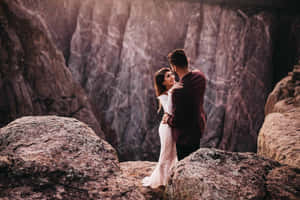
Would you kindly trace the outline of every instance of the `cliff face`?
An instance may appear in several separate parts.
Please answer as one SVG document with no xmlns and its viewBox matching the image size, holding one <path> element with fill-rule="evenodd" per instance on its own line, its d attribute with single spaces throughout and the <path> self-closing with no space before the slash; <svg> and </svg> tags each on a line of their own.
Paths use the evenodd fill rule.
<svg viewBox="0 0 300 200">
<path fill-rule="evenodd" d="M 91 110 L 91 106 L 82 88 L 72 80 L 72 75 L 64 63 L 65 61 L 63 55 L 57 49 L 49 38 L 50 34 L 45 26 L 38 16 L 30 12 L 20 5 L 20 1 L 1 1 L 0 6 L 0 83 L 0 125 L 2 126 L 15 119 L 21 116 L 32 115 L 56 115 L 74 117 L 89 124 L 100 137 L 105 138 L 99 124 Z"/>
<path fill-rule="evenodd" d="M 156 113 L 157 105 L 153 87 L 153 75 L 156 70 L 168 64 L 166 57 L 169 52 L 176 48 L 184 48 L 190 59 L 191 68 L 198 69 L 204 72 L 208 80 L 205 98 L 205 106 L 208 122 L 206 132 L 201 142 L 202 147 L 214 147 L 234 151 L 256 151 L 257 132 L 263 122 L 264 116 L 263 110 L 267 95 L 270 91 L 273 81 L 273 68 L 272 59 L 274 43 L 278 23 L 275 12 L 263 9 L 243 8 L 207 4 L 188 1 L 172 1 L 106 0 L 98 1 L 94 0 L 76 1 L 66 0 L 62 2 L 54 1 L 49 2 L 24 0 L 24 4 L 30 10 L 41 16 L 45 21 L 56 45 L 64 54 L 68 66 L 74 79 L 84 88 L 93 106 L 93 111 L 105 132 L 107 140 L 118 150 L 121 160 L 150 159 L 156 159 L 159 152 L 158 126 L 161 116 Z"/>
<path fill-rule="evenodd" d="M 69 56 L 71 39 L 76 27 L 76 23 L 79 10 L 81 4 L 81 0 L 66 0 L 62 1 L 58 0 L 45 1 L 41 0 L 22 0 L 23 5 L 31 10 L 37 14 L 45 20 L 50 32 L 54 42 L 57 48 L 62 51 L 67 62 Z"/>
<path fill-rule="evenodd" d="M 271 86 L 272 78 L 272 43 L 273 27 L 276 23 L 272 12 L 258 11 L 250 14 L 240 10 L 236 10 L 216 5 L 192 4 L 187 2 L 149 1 L 85 1 L 80 9 L 76 30 L 72 39 L 69 66 L 75 79 L 84 87 L 92 101 L 96 106 L 96 111 L 103 120 L 103 126 L 110 141 L 118 150 L 122 158 L 140 159 L 157 156 L 159 143 L 157 131 L 160 118 L 156 113 L 157 103 L 155 99 L 152 80 L 154 72 L 161 67 L 167 65 L 166 55 L 175 48 L 185 48 L 190 58 L 191 67 L 203 71 L 207 77 L 208 83 L 205 99 L 205 109 L 207 113 L 208 123 L 205 135 L 201 142 L 202 146 L 213 147 L 235 151 L 256 151 L 257 131 L 264 117 L 263 106 Z"/>
</svg>

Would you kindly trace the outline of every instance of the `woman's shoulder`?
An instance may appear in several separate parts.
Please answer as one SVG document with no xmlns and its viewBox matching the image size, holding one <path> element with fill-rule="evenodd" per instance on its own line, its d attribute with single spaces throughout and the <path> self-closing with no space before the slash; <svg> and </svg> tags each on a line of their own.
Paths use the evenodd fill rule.
<svg viewBox="0 0 300 200">
<path fill-rule="evenodd" d="M 168 94 L 161 94 L 161 95 L 157 97 L 160 101 L 164 101 L 168 99 Z"/>
</svg>

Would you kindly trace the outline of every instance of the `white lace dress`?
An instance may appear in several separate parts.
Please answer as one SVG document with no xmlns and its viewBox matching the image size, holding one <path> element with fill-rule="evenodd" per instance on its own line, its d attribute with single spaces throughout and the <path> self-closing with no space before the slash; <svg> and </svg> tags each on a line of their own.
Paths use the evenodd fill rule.
<svg viewBox="0 0 300 200">
<path fill-rule="evenodd" d="M 166 185 L 168 179 L 170 175 L 171 169 L 175 164 L 178 160 L 177 157 L 176 148 L 176 144 L 172 137 L 171 130 L 171 129 L 168 124 L 163 124 L 161 121 L 159 128 L 159 133 L 161 146 L 159 160 L 154 170 L 150 176 L 144 178 L 142 181 L 143 186 L 149 186 L 153 188 L 159 187 L 161 185 Z M 163 108 L 165 113 L 171 113 L 172 104 L 171 97 L 171 92 L 167 95 L 163 94 L 158 97 Z"/>
</svg>

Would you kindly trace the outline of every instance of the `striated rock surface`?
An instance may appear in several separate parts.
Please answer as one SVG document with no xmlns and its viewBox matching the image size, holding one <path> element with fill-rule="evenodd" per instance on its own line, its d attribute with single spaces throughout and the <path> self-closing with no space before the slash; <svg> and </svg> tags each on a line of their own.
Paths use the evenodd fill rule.
<svg viewBox="0 0 300 200">
<path fill-rule="evenodd" d="M 91 199 L 126 199 L 141 200 L 145 198 L 136 187 L 131 180 L 121 175 L 121 170 L 116 152 L 108 143 L 101 139 L 85 124 L 75 119 L 52 116 L 44 116 L 42 117 L 24 117 L 16 120 L 0 130 L 0 199 Z"/>
<path fill-rule="evenodd" d="M 68 65 L 74 77 L 85 89 L 96 108 L 95 111 L 102 120 L 102 126 L 110 143 L 117 149 L 121 159 L 156 159 L 159 151 L 158 127 L 161 116 L 156 114 L 157 106 L 152 81 L 154 72 L 161 67 L 167 65 L 166 55 L 175 48 L 185 48 L 191 61 L 191 67 L 199 69 L 205 73 L 208 79 L 208 85 L 205 98 L 205 109 L 207 113 L 208 123 L 207 130 L 202 141 L 202 146 L 214 147 L 234 151 L 256 151 L 257 132 L 264 118 L 263 107 L 272 83 L 272 39 L 274 28 L 276 24 L 273 12 L 257 10 L 245 11 L 224 6 L 198 3 L 166 1 L 150 1 L 144 2 L 132 0 L 120 1 L 104 1 L 86 0 L 80 8 L 77 26 L 71 42 L 71 54 Z"/>
<path fill-rule="evenodd" d="M 258 145 L 258 154 L 292 166 L 300 168 L 300 66 L 296 65 L 293 72 L 292 72 L 285 78 L 277 84 L 273 91 L 269 96 L 265 107 L 265 111 L 267 115 L 263 125 L 259 132 Z"/>
<path fill-rule="evenodd" d="M 95 130 L 97 134 L 103 138 L 105 137 L 101 129 L 99 124 L 91 110 L 91 106 L 82 88 L 72 79 L 72 75 L 65 65 L 65 61 L 63 55 L 58 51 L 50 38 L 50 33 L 39 16 L 25 9 L 18 0 L 4 0 L 0 2 L 0 58 L 0 91 L 1 95 L 0 100 L 0 127 L 21 116 L 30 115 L 56 115 L 74 117 L 85 122 Z"/>
<path fill-rule="evenodd" d="M 300 169 L 282 166 L 277 162 L 260 157 L 252 153 L 235 153 L 212 149 L 205 149 L 204 147 L 178 163 L 170 179 L 166 189 L 168 199 L 177 200 L 187 199 L 192 200 L 211 200 L 220 199 L 224 200 L 241 199 L 271 200 L 272 199 L 299 199 L 300 183 Z"/>
<path fill-rule="evenodd" d="M 288 111 L 284 113 L 272 113 L 267 115 L 263 125 L 259 133 L 258 144 L 258 154 L 262 156 L 270 158 L 285 164 L 300 168 L 300 106 L 299 108 Z"/>
<path fill-rule="evenodd" d="M 155 159 L 159 153 L 158 125 L 161 117 L 157 113 L 157 102 L 154 94 L 152 78 L 155 71 L 166 63 L 166 55 L 172 49 L 183 45 L 185 24 L 176 23 L 177 19 L 187 20 L 188 12 L 193 6 L 185 3 L 172 4 L 168 2 L 140 1 L 101 1 L 87 0 L 82 6 L 79 13 L 77 28 L 72 40 L 71 52 L 69 67 L 75 79 L 85 88 L 96 108 L 96 112 L 102 120 L 102 126 L 106 133 L 108 141 L 116 147 L 122 160 Z M 189 7 L 182 13 L 177 13 L 169 10 L 169 6 L 179 9 Z"/>
<path fill-rule="evenodd" d="M 74 33 L 76 26 L 79 9 L 81 4 L 81 0 L 53 0 L 49 1 L 37 0 L 22 0 L 22 2 L 25 7 L 41 17 L 46 23 L 45 24 L 50 32 L 53 40 L 57 48 L 62 51 L 67 63 L 69 56 L 72 36 Z"/>
</svg>

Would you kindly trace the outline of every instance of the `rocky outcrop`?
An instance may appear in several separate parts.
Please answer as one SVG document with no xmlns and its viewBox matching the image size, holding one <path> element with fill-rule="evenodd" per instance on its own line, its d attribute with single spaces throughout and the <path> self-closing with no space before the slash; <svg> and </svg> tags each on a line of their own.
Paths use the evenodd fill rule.
<svg viewBox="0 0 300 200">
<path fill-rule="evenodd" d="M 292 166 L 300 168 L 300 157 L 299 153 L 300 145 L 300 78 L 300 66 L 296 65 L 293 72 L 292 72 L 285 78 L 277 84 L 273 91 L 269 96 L 265 107 L 265 111 L 267 115 L 263 125 L 259 132 L 258 145 L 258 154 Z"/>
<path fill-rule="evenodd" d="M 300 183 L 300 169 L 282 166 L 277 162 L 260 157 L 253 153 L 238 153 L 226 152 L 218 150 L 205 148 L 199 150 L 178 163 L 175 168 L 168 183 L 166 190 L 168 199 L 177 200 L 188 199 L 207 200 L 224 199 L 222 200 L 243 199 L 269 200 L 274 199 L 299 199 Z"/>
<path fill-rule="evenodd" d="M 207 113 L 208 122 L 206 132 L 201 142 L 201 147 L 214 147 L 226 150 L 237 151 L 257 151 L 257 133 L 264 119 L 263 107 L 268 94 L 271 90 L 276 71 L 280 71 L 279 78 L 286 72 L 281 66 L 280 62 L 291 58 L 282 59 L 282 54 L 290 54 L 291 48 L 287 45 L 282 48 L 281 44 L 298 44 L 297 34 L 299 21 L 290 20 L 291 27 L 277 28 L 287 23 L 280 17 L 281 13 L 269 8 L 274 6 L 281 9 L 285 7 L 286 1 L 269 2 L 265 1 L 245 1 L 215 0 L 213 5 L 203 1 L 188 0 L 178 1 L 173 0 L 159 1 L 150 0 L 146 2 L 137 0 L 85 0 L 41 1 L 23 0 L 24 5 L 30 10 L 44 18 L 57 47 L 64 52 L 67 64 L 75 80 L 80 83 L 87 93 L 90 101 L 94 105 L 93 111 L 101 125 L 109 142 L 117 149 L 121 160 L 157 159 L 159 151 L 158 127 L 161 116 L 156 113 L 157 101 L 154 95 L 152 78 L 154 73 L 158 68 L 168 65 L 166 55 L 175 48 L 185 48 L 190 58 L 192 68 L 200 69 L 207 75 L 208 83 L 205 98 L 205 109 Z M 274 45 L 278 49 L 274 63 L 279 63 L 274 72 L 273 59 Z M 293 33 L 290 41 L 281 40 L 277 38 L 289 35 L 290 29 Z M 283 34 L 278 34 L 278 30 L 288 30 Z M 294 19 L 289 11 L 287 19 Z"/>
<path fill-rule="evenodd" d="M 18 0 L 4 0 L 0 2 L 0 79 L 0 127 L 21 116 L 32 115 L 56 115 L 74 117 L 85 122 L 93 128 L 100 137 L 105 137 L 96 118 L 91 110 L 91 106 L 82 88 L 72 79 L 72 75 L 65 65 L 65 61 L 63 55 L 58 51 L 50 38 L 50 34 L 43 21 L 39 16 L 25 9 Z"/>
<path fill-rule="evenodd" d="M 73 118 L 69 118 L 53 116 L 43 116 L 41 117 L 23 117 L 14 121 L 0 129 L 0 199 L 6 200 L 55 199 L 100 199 L 115 200 L 119 199 L 142 200 L 173 199 L 213 199 L 260 199 L 264 200 L 279 199 L 297 199 L 300 194 L 300 173 L 299 169 L 281 165 L 277 162 L 260 157 L 252 153 L 235 153 L 212 149 L 200 149 L 176 165 L 166 187 L 154 189 L 141 186 L 141 180 L 152 173 L 156 163 L 143 161 L 125 162 L 119 163 L 117 154 L 114 148 L 95 134 L 93 130 L 83 123 Z"/>
<path fill-rule="evenodd" d="M 44 116 L 42 117 L 24 117 L 16 120 L 0 130 L 0 199 L 98 199 L 145 199 L 143 195 L 136 189 L 134 184 L 126 177 L 122 177 L 119 162 L 116 152 L 108 143 L 101 139 L 85 124 L 75 119 L 51 116 Z"/>
</svg>

